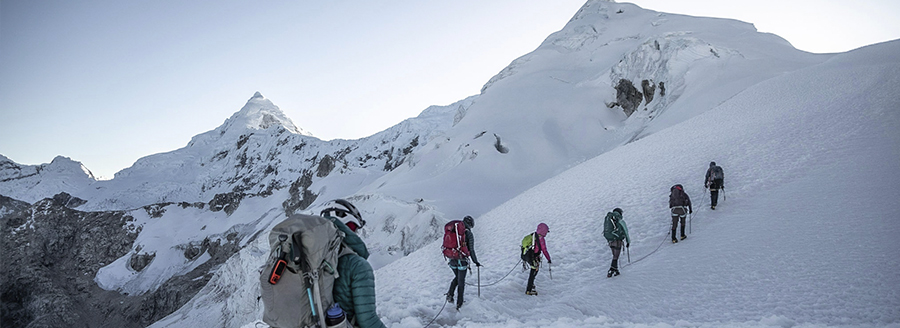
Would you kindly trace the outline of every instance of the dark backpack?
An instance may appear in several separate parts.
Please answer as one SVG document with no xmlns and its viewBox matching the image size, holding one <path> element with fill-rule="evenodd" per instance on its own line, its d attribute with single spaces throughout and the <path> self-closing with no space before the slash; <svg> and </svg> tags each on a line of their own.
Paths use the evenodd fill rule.
<svg viewBox="0 0 900 328">
<path fill-rule="evenodd" d="M 335 279 L 337 275 L 338 257 L 350 251 L 347 247 L 341 247 L 344 235 L 329 219 L 318 216 L 295 214 L 273 227 L 269 235 L 271 252 L 260 275 L 261 298 L 264 306 L 263 321 L 273 327 L 308 327 L 318 325 L 325 328 L 324 310 L 334 304 L 332 290 Z"/>
<path fill-rule="evenodd" d="M 453 220 L 444 225 L 444 235 L 442 247 L 442 251 L 444 256 L 449 259 L 464 259 L 469 257 L 469 251 L 467 246 L 466 235 L 465 233 L 466 229 L 464 222 L 460 220 Z"/>
<path fill-rule="evenodd" d="M 624 231 L 620 227 L 619 220 L 621 219 L 621 215 L 619 215 L 614 212 L 609 212 L 604 220 L 609 223 L 604 225 L 604 237 L 609 241 L 623 240 L 625 238 Z"/>
<path fill-rule="evenodd" d="M 680 184 L 674 186 L 670 189 L 671 193 L 670 194 L 670 207 L 675 206 L 688 206 L 688 198 L 683 190 L 683 188 Z"/>
<path fill-rule="evenodd" d="M 713 181 L 718 180 L 723 180 L 724 178 L 724 174 L 723 169 L 719 166 L 714 166 L 712 169 L 711 178 Z"/>
</svg>

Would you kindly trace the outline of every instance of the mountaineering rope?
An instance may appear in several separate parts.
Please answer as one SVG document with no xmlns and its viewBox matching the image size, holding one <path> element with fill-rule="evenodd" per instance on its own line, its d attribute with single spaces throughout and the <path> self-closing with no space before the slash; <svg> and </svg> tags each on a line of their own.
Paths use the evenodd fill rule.
<svg viewBox="0 0 900 328">
<path fill-rule="evenodd" d="M 481 286 L 485 287 L 494 285 L 502 281 L 512 273 L 518 266 L 522 261 L 521 258 L 508 273 L 497 281 L 489 284 L 483 284 L 479 286 Z M 478 286 L 478 285 L 469 283 L 467 281 L 466 285 L 473 286 Z"/>
<path fill-rule="evenodd" d="M 426 328 L 433 323 L 436 319 L 442 312 L 448 302 L 446 299 L 438 313 L 435 316 L 429 323 L 424 326 Z"/>
<path fill-rule="evenodd" d="M 496 284 L 500 282 L 510 275 L 522 261 L 521 258 L 514 266 L 512 270 L 511 270 L 503 277 L 499 280 L 493 283 L 485 285 L 478 285 L 467 283 L 466 284 L 466 285 L 473 286 L 479 286 L 479 288 L 482 286 L 491 286 Z M 442 312 L 448 302 L 445 300 L 440 310 L 430 322 L 423 327 L 427 327 L 433 323 L 436 319 Z"/>
<path fill-rule="evenodd" d="M 648 257 L 658 251 L 668 238 L 671 234 L 669 231 L 661 243 L 652 251 L 646 255 L 632 262 L 630 262 L 622 266 L 622 268 L 626 267 L 630 265 L 638 262 Z"/>
</svg>

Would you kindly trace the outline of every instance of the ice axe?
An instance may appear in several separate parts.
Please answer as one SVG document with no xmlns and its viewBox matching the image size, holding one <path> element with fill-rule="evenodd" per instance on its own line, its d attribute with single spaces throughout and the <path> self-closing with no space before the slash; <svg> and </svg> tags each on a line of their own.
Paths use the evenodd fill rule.
<svg viewBox="0 0 900 328">
<path fill-rule="evenodd" d="M 630 247 L 626 246 L 626 252 L 629 264 L 630 262 L 631 264 L 630 255 Z"/>
<path fill-rule="evenodd" d="M 477 272 L 478 287 L 477 290 L 477 295 L 480 299 L 480 266 L 476 266 Z"/>
</svg>

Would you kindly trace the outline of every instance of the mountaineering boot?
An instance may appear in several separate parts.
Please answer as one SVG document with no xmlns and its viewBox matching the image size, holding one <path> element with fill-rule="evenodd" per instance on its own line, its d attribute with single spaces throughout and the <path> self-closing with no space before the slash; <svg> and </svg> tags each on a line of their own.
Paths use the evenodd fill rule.
<svg viewBox="0 0 900 328">
<path fill-rule="evenodd" d="M 688 237 L 685 235 L 683 235 L 679 238 L 682 240 L 686 239 Z"/>
<path fill-rule="evenodd" d="M 538 293 L 534 290 L 529 290 L 524 293 L 527 295 L 538 295 Z"/>
<path fill-rule="evenodd" d="M 679 241 L 677 239 L 673 238 L 672 241 L 672 243 L 676 243 Z"/>
<path fill-rule="evenodd" d="M 608 278 L 611 277 L 620 275 L 620 273 L 618 269 L 614 267 L 611 267 L 608 272 L 607 276 Z"/>
<path fill-rule="evenodd" d="M 454 301 L 454 297 L 453 295 L 448 293 L 447 295 L 446 293 L 446 301 L 449 303 L 453 303 Z"/>
<path fill-rule="evenodd" d="M 714 205 L 712 205 L 711 208 L 711 210 L 715 210 L 716 206 Z"/>
</svg>

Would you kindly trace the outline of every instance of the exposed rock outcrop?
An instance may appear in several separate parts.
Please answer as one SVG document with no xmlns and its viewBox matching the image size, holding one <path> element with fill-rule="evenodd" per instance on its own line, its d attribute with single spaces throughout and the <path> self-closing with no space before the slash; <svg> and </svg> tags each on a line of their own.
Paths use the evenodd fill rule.
<svg viewBox="0 0 900 328">
<path fill-rule="evenodd" d="M 134 226 L 135 220 L 130 211 L 83 212 L 68 207 L 75 198 L 62 193 L 32 205 L 0 195 L 0 230 L 2 242 L 0 275 L 0 321 L 6 327 L 144 327 L 177 310 L 202 288 L 212 276 L 211 270 L 225 261 L 239 250 L 238 232 L 230 232 L 215 240 L 208 237 L 189 248 L 192 255 L 209 254 L 210 259 L 186 274 L 174 277 L 155 290 L 141 295 L 130 295 L 100 288 L 94 280 L 99 270 L 130 252 L 141 229 Z M 152 253 L 135 253 L 129 258 L 128 266 L 137 273 L 150 264 L 156 255 Z M 162 209 L 163 204 L 136 210 Z"/>
<path fill-rule="evenodd" d="M 642 82 L 642 89 L 644 97 L 645 104 L 648 104 L 653 100 L 656 88 L 656 86 L 652 81 L 645 79 Z"/>
<path fill-rule="evenodd" d="M 616 95 L 617 104 L 621 106 L 626 115 L 629 116 L 639 107 L 643 99 L 643 95 L 633 84 L 630 80 L 624 79 L 620 79 L 616 87 L 617 94 Z"/>
<path fill-rule="evenodd" d="M 297 210 L 301 210 L 305 209 L 317 199 L 318 195 L 307 189 L 312 185 L 312 172 L 308 170 L 304 171 L 302 176 L 292 183 L 288 193 L 292 196 L 281 204 L 285 211 L 286 216 L 289 216 Z"/>
</svg>

